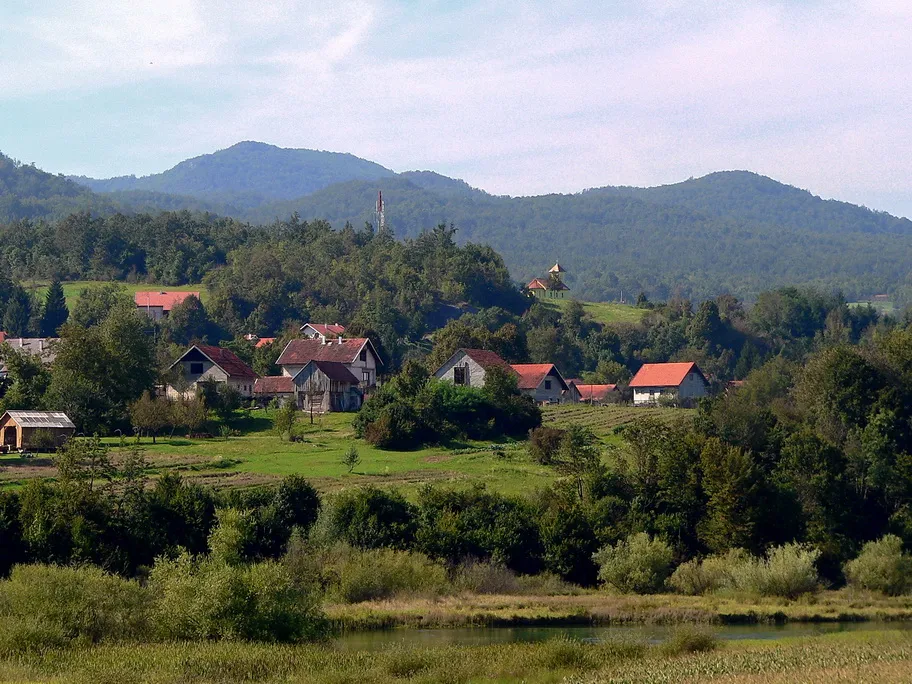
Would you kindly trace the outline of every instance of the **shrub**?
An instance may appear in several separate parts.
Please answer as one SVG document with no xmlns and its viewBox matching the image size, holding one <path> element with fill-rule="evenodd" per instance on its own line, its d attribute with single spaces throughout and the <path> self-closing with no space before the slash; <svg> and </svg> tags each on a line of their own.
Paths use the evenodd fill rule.
<svg viewBox="0 0 912 684">
<path fill-rule="evenodd" d="M 850 584 L 856 586 L 894 596 L 908 593 L 912 587 L 912 556 L 903 552 L 901 539 L 894 535 L 887 535 L 879 540 L 866 543 L 858 557 L 846 564 L 845 574 Z"/>
<path fill-rule="evenodd" d="M 670 546 L 661 539 L 651 537 L 645 533 L 639 533 L 628 537 L 614 545 L 607 545 L 594 554 L 593 558 L 599 566 L 599 579 L 614 590 L 627 593 L 654 593 L 661 590 L 671 571 L 673 552 Z"/>
<path fill-rule="evenodd" d="M 0 583 L 0 613 L 9 619 L 8 625 L 15 626 L 14 636 L 7 634 L 7 646 L 21 640 L 30 641 L 43 635 L 56 642 L 77 640 L 93 643 L 109 640 L 129 639 L 141 636 L 147 628 L 150 604 L 148 593 L 136 582 L 111 575 L 96 567 L 68 567 L 33 565 L 21 565 L 14 568 L 9 579 Z"/>
<path fill-rule="evenodd" d="M 328 592 L 339 600 L 350 603 L 387 598 L 401 594 L 435 595 L 441 593 L 447 585 L 446 569 L 420 553 L 382 549 L 360 550 L 340 545 L 328 552 L 323 561 L 323 573 L 328 585 Z"/>
<path fill-rule="evenodd" d="M 740 549 L 733 549 L 723 556 L 711 556 L 701 560 L 691 560 L 680 565 L 669 578 L 669 585 L 679 593 L 689 595 L 702 595 L 733 586 L 733 568 L 751 560 L 747 553 Z"/>
<path fill-rule="evenodd" d="M 559 452 L 564 431 L 557 428 L 543 426 L 534 429 L 529 432 L 529 437 L 528 450 L 533 460 L 540 464 L 547 465 L 553 463 Z"/>
<path fill-rule="evenodd" d="M 156 600 L 153 617 L 156 634 L 167 639 L 235 639 L 288 642 L 319 639 L 327 634 L 327 623 L 320 609 L 316 595 L 309 586 L 296 581 L 285 565 L 270 561 L 248 565 L 234 565 L 215 559 L 195 560 L 186 553 L 174 560 L 158 558 L 150 574 L 149 586 Z"/>
<path fill-rule="evenodd" d="M 365 549 L 386 547 L 397 548 L 407 548 L 413 539 L 415 530 L 415 514 L 412 506 L 398 492 L 386 492 L 374 487 L 365 487 L 342 492 L 327 509 L 327 533 L 332 541 L 342 541 L 352 546 Z"/>
<path fill-rule="evenodd" d="M 468 561 L 459 566 L 455 571 L 453 578 L 453 586 L 456 590 L 480 594 L 516 594 L 521 593 L 520 585 L 516 574 L 501 564 L 481 561 Z"/>
<path fill-rule="evenodd" d="M 715 649 L 718 645 L 718 639 L 714 634 L 705 628 L 691 625 L 685 625 L 675 629 L 668 640 L 661 645 L 662 655 L 671 656 L 710 651 Z"/>
<path fill-rule="evenodd" d="M 732 584 L 734 589 L 763 596 L 776 596 L 788 598 L 794 598 L 802 594 L 817 591 L 819 580 L 815 564 L 820 554 L 818 550 L 796 543 L 792 543 L 769 549 L 766 558 L 748 558 L 731 568 Z"/>
</svg>

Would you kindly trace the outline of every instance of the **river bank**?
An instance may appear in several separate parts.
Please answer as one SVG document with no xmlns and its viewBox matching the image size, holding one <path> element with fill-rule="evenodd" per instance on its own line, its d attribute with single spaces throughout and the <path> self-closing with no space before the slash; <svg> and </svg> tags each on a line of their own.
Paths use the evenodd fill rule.
<svg viewBox="0 0 912 684">
<path fill-rule="evenodd" d="M 480 626 L 484 627 L 643 624 L 744 624 L 801 622 L 912 621 L 912 596 L 890 597 L 863 592 L 841 590 L 821 592 L 792 601 L 778 598 L 754 598 L 719 596 L 643 595 L 612 595 L 601 592 L 590 592 L 564 596 L 494 595 L 466 594 L 442 597 L 407 597 L 350 604 L 331 604 L 326 606 L 327 615 L 341 631 L 351 631 L 406 628 L 446 628 Z"/>
</svg>

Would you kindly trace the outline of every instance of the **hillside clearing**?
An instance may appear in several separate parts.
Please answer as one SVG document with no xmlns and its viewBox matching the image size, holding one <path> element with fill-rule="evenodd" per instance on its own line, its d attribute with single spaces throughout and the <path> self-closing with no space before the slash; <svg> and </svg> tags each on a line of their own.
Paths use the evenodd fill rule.
<svg viewBox="0 0 912 684">
<path fill-rule="evenodd" d="M 631 305 L 612 302 L 593 302 L 581 301 L 585 312 L 591 316 L 593 320 L 601 324 L 622 323 L 639 323 L 648 311 L 645 309 L 640 309 Z M 573 299 L 541 299 L 537 300 L 548 308 L 563 312 Z"/>
<path fill-rule="evenodd" d="M 80 293 L 84 290 L 110 284 L 115 284 L 125 289 L 131 296 L 137 291 L 199 291 L 201 300 L 205 304 L 208 298 L 208 292 L 205 286 L 201 284 L 192 284 L 173 286 L 149 283 L 135 283 L 103 281 L 87 281 L 67 281 L 61 283 L 68 308 L 71 312 Z M 50 283 L 46 281 L 36 281 L 22 284 L 25 288 L 43 302 Z"/>
</svg>

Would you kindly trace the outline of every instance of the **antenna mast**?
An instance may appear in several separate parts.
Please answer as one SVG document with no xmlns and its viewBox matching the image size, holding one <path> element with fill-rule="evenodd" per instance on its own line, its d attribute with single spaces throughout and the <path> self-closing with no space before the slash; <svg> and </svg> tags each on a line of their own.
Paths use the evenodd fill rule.
<svg viewBox="0 0 912 684">
<path fill-rule="evenodd" d="M 385 222 L 385 207 L 382 195 L 382 191 L 378 191 L 378 196 L 376 204 L 376 211 L 378 228 L 378 232 L 385 232 L 386 227 Z"/>
</svg>

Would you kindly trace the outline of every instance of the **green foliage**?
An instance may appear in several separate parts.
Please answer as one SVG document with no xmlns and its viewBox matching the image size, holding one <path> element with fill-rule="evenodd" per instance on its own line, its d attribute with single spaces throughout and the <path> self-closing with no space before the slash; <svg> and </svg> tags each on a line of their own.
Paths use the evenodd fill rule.
<svg viewBox="0 0 912 684">
<path fill-rule="evenodd" d="M 701 560 L 695 559 L 683 563 L 677 567 L 669 579 L 669 586 L 679 593 L 687 595 L 702 595 L 709 594 L 722 589 L 735 589 L 734 573 L 736 569 L 753 560 L 743 549 L 731 549 L 724 555 L 709 556 Z"/>
<path fill-rule="evenodd" d="M 327 521 L 332 539 L 343 541 L 354 547 L 365 549 L 380 548 L 408 548 L 414 537 L 415 530 L 414 509 L 400 494 L 385 492 L 373 487 L 367 487 L 343 492 L 336 497 L 326 511 Z"/>
<path fill-rule="evenodd" d="M 750 558 L 731 568 L 732 584 L 736 590 L 762 596 L 774 596 L 794 599 L 802 594 L 815 592 L 819 587 L 819 579 L 815 565 L 820 555 L 820 551 L 801 544 L 791 543 L 769 549 L 765 558 Z"/>
<path fill-rule="evenodd" d="M 139 583 L 111 575 L 96 567 L 68 567 L 33 565 L 21 565 L 14 568 L 10 578 L 0 583 L 0 615 L 13 620 L 6 628 L 21 631 L 26 630 L 49 637 L 46 647 L 66 644 L 73 641 L 91 643 L 137 639 L 146 635 L 150 608 L 149 597 Z M 41 645 L 35 644 L 35 649 L 41 649 Z"/>
<path fill-rule="evenodd" d="M 606 545 L 594 554 L 594 560 L 599 566 L 598 578 L 607 586 L 616 591 L 624 593 L 654 593 L 660 591 L 671 573 L 673 554 L 671 547 L 660 539 L 651 537 L 644 532 L 630 536 L 614 545 Z"/>
<path fill-rule="evenodd" d="M 351 445 L 347 451 L 343 454 L 342 463 L 347 469 L 350 474 L 356 466 L 360 464 L 361 459 L 357 449 L 354 445 Z"/>
<path fill-rule="evenodd" d="M 549 465 L 555 462 L 559 454 L 564 433 L 561 429 L 546 426 L 543 426 L 532 429 L 529 434 L 528 447 L 530 455 L 534 461 L 543 465 Z"/>
<path fill-rule="evenodd" d="M 298 413 L 294 401 L 287 401 L 278 408 L 273 419 L 273 425 L 276 432 L 284 439 L 289 439 L 297 419 Z"/>
<path fill-rule="evenodd" d="M 59 280 L 54 280 L 51 284 L 46 295 L 40 323 L 40 334 L 44 337 L 52 337 L 56 336 L 60 326 L 67 322 L 69 315 L 69 311 L 67 307 L 63 290 Z"/>
<path fill-rule="evenodd" d="M 664 656 L 674 656 L 705 652 L 715 650 L 719 644 L 717 637 L 705 627 L 685 625 L 675 628 L 668 640 L 663 643 L 661 647 Z"/>
<path fill-rule="evenodd" d="M 903 552 L 901 539 L 894 535 L 886 535 L 879 540 L 866 543 L 858 557 L 848 562 L 845 567 L 845 575 L 851 585 L 893 596 L 905 594 L 912 590 L 912 556 Z"/>
<path fill-rule="evenodd" d="M 338 600 L 350 603 L 391 598 L 398 595 L 436 595 L 442 592 L 447 585 L 447 573 L 443 566 L 433 562 L 421 553 L 401 551 L 390 549 L 377 549 L 359 550 L 343 545 L 333 547 L 326 552 L 323 561 L 323 572 L 329 579 L 328 594 Z"/>
</svg>

